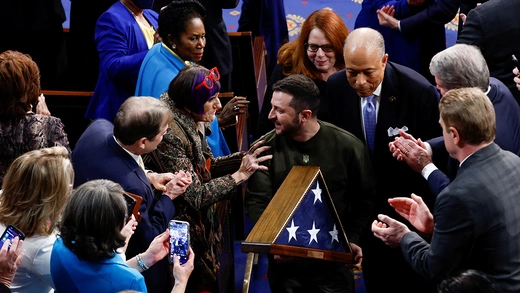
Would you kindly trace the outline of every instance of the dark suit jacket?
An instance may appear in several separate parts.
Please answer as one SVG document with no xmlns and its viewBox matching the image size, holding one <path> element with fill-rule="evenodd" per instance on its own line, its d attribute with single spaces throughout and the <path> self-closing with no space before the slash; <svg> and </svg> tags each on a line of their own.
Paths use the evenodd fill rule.
<svg viewBox="0 0 520 293">
<path fill-rule="evenodd" d="M 441 134 L 441 129 L 438 123 L 439 117 L 438 106 L 439 96 L 437 90 L 423 77 L 415 71 L 388 61 L 386 68 L 382 85 L 375 137 L 375 147 L 371 159 L 377 182 L 377 190 L 373 220 L 379 212 L 404 221 L 388 203 L 386 199 L 399 196 L 409 197 L 412 192 L 424 196 L 426 201 L 433 207 L 433 198 L 430 194 L 426 181 L 404 163 L 396 160 L 389 151 L 388 143 L 395 139 L 388 136 L 387 131 L 389 127 L 393 128 L 407 126 L 411 135 L 422 137 L 436 137 Z M 416 275 L 398 251 L 387 246 L 369 232 L 363 236 L 360 243 L 363 250 L 363 270 L 367 291 L 376 290 L 380 283 L 389 284 L 389 291 L 410 292 L 435 292 L 434 284 L 429 284 L 422 278 Z M 347 81 L 345 69 L 330 76 L 327 82 L 327 94 L 318 113 L 319 118 L 332 123 L 350 132 L 365 143 L 364 130 L 362 124 L 360 98 Z M 411 280 L 396 286 L 396 280 L 404 277 Z M 320 113 L 328 117 L 320 118 Z"/>
<path fill-rule="evenodd" d="M 520 175 L 520 157 L 502 150 L 494 143 L 471 155 L 462 165 L 455 180 L 438 196 L 435 203 L 434 216 L 435 225 L 432 239 L 430 245 L 415 233 L 407 233 L 401 240 L 401 249 L 404 256 L 416 271 L 437 283 L 459 270 L 468 269 L 479 270 L 490 275 L 494 283 L 499 286 L 500 292 L 520 292 L 520 214 L 518 210 L 520 203 L 520 186 L 517 179 Z"/>
<path fill-rule="evenodd" d="M 466 14 L 479 3 L 486 2 L 487 0 L 480 1 L 476 0 L 437 0 L 435 1 L 426 1 L 427 6 L 420 12 L 410 17 L 401 20 L 400 24 L 401 32 L 407 36 L 418 36 L 424 33 L 424 29 L 433 24 L 443 25 L 451 21 L 457 14 L 459 8 L 462 8 L 460 12 Z"/>
<path fill-rule="evenodd" d="M 0 284 L 0 293 L 10 293 L 11 291 L 8 287 L 2 284 Z"/>
<path fill-rule="evenodd" d="M 494 142 L 501 148 L 520 156 L 520 107 L 515 100 L 508 88 L 501 82 L 495 78 L 490 78 L 490 90 L 487 95 L 493 104 L 496 116 L 496 137 Z M 443 158 L 449 160 L 446 166 L 441 166 L 441 169 L 447 168 L 448 175 L 444 174 L 441 170 L 437 170 L 431 173 L 427 180 L 434 195 L 438 195 L 451 181 L 454 177 L 458 168 L 458 161 L 448 157 L 444 144 L 443 136 L 428 141 L 434 154 L 434 160 L 436 164 L 443 164 L 447 162 Z"/>
<path fill-rule="evenodd" d="M 122 147 L 118 145 L 113 136 L 113 126 L 108 120 L 100 119 L 95 121 L 87 128 L 78 141 L 72 155 L 72 161 L 75 173 L 74 186 L 76 187 L 88 181 L 96 179 L 108 179 L 120 184 L 124 190 L 141 196 L 143 200 L 139 211 L 142 217 L 129 243 L 126 254 L 128 259 L 146 250 L 153 239 L 167 229 L 169 221 L 173 218 L 175 211 L 173 203 L 168 196 L 164 195 L 155 200 L 153 190 L 144 172 L 137 163 Z M 143 273 L 149 292 L 159 292 L 168 279 L 168 264 L 166 259 L 151 267 L 148 271 Z"/>
<path fill-rule="evenodd" d="M 95 90 L 88 107 L 85 117 L 92 119 L 104 118 L 112 121 L 120 106 L 126 99 L 135 94 L 137 80 L 141 64 L 148 50 L 148 46 L 141 30 L 133 15 L 130 12 L 122 3 L 118 1 L 102 14 L 96 24 L 95 36 L 100 62 L 100 69 L 98 81 Z M 143 12 L 145 17 L 152 25 L 156 30 L 157 26 L 157 13 L 146 8 Z"/>
<path fill-rule="evenodd" d="M 442 133 L 438 122 L 439 116 L 438 106 L 439 96 L 436 88 L 416 72 L 412 70 L 388 61 L 385 71 L 381 92 L 379 110 L 377 120 L 374 151 L 371 156 L 380 191 L 378 195 L 380 207 L 388 207 L 387 198 L 397 196 L 409 196 L 411 192 L 419 192 L 424 189 L 424 180 L 414 172 L 405 164 L 396 161 L 388 149 L 388 143 L 394 140 L 394 137 L 389 137 L 387 131 L 389 127 L 408 127 L 409 133 L 417 137 L 437 137 Z M 328 121 L 352 133 L 365 143 L 364 130 L 362 124 L 360 98 L 347 81 L 345 69 L 332 75 L 327 82 L 327 99 L 323 99 L 318 116 L 323 120 Z M 406 185 L 400 182 L 406 177 Z"/>
<path fill-rule="evenodd" d="M 517 88 L 513 80 L 514 76 L 512 71 L 515 66 L 511 58 L 512 53 L 520 59 L 520 18 L 518 17 L 520 9 L 520 1 L 494 0 L 483 4 L 470 11 L 457 43 L 461 43 L 474 45 L 480 48 L 489 68 L 491 76 L 495 77 L 504 83 L 511 91 L 519 103 L 520 101 L 520 92 Z"/>
<path fill-rule="evenodd" d="M 429 65 L 432 57 L 437 53 L 445 49 L 446 47 L 445 31 L 444 24 L 428 24 L 422 29 L 421 34 L 413 35 L 409 35 L 380 25 L 378 20 L 376 11 L 385 5 L 393 5 L 395 9 L 395 13 L 394 17 L 397 19 L 405 19 L 421 12 L 433 0 L 427 0 L 425 5 L 417 8 L 413 8 L 408 5 L 406 1 L 384 0 L 364 0 L 362 4 L 362 8 L 356 19 L 355 28 L 364 27 L 369 27 L 379 31 L 384 36 L 386 52 L 389 54 L 389 60 L 417 71 L 433 83 L 434 80 L 429 71 Z"/>
</svg>

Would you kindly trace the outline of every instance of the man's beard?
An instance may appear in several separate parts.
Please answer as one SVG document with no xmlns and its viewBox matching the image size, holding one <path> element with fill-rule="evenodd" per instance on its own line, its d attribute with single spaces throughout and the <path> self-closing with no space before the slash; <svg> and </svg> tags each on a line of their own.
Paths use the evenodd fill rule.
<svg viewBox="0 0 520 293">
<path fill-rule="evenodd" d="M 298 114 L 293 120 L 291 124 L 283 128 L 282 129 L 280 134 L 287 135 L 292 137 L 293 136 L 299 132 L 302 126 L 302 123 L 300 119 Z"/>
</svg>

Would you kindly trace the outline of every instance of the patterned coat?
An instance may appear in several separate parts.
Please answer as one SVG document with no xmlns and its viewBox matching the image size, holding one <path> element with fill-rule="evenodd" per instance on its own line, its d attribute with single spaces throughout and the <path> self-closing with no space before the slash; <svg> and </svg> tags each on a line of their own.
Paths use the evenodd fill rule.
<svg viewBox="0 0 520 293">
<path fill-rule="evenodd" d="M 155 152 L 162 166 L 163 171 L 172 172 L 183 170 L 191 173 L 193 181 L 184 194 L 174 200 L 176 210 L 175 219 L 190 222 L 190 244 L 196 254 L 195 268 L 190 278 L 190 283 L 199 284 L 210 284 L 215 282 L 220 266 L 218 261 L 222 248 L 222 232 L 219 216 L 216 209 L 216 203 L 229 198 L 233 195 L 237 185 L 230 174 L 236 171 L 240 165 L 242 154 L 238 153 L 222 157 L 214 158 L 205 138 L 205 133 L 201 133 L 198 129 L 198 124 L 186 111 L 177 109 L 167 95 L 163 95 L 161 99 L 166 102 L 174 114 L 175 118 L 170 125 L 172 131 L 166 134 Z M 209 129 L 209 123 L 204 123 L 205 132 Z M 228 174 L 218 178 L 216 174 Z"/>
<path fill-rule="evenodd" d="M 10 120 L 0 122 L 0 187 L 5 174 L 9 166 L 16 158 L 25 153 L 34 150 L 58 145 L 66 147 L 70 153 L 69 141 L 65 132 L 63 124 L 59 118 L 37 114 L 31 112 L 22 117 Z"/>
</svg>

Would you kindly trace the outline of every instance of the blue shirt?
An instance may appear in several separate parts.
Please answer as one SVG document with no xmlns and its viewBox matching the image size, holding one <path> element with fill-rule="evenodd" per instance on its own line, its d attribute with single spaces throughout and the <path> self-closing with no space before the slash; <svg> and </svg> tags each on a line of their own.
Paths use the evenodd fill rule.
<svg viewBox="0 0 520 293">
<path fill-rule="evenodd" d="M 54 244 L 51 256 L 51 273 L 53 281 L 55 285 L 56 292 L 79 293 L 112 293 L 127 290 L 134 290 L 140 292 L 148 292 L 145 284 L 144 277 L 136 270 L 128 266 L 118 254 L 112 258 L 96 262 L 90 262 L 81 260 L 63 244 L 63 240 L 59 237 Z"/>
</svg>

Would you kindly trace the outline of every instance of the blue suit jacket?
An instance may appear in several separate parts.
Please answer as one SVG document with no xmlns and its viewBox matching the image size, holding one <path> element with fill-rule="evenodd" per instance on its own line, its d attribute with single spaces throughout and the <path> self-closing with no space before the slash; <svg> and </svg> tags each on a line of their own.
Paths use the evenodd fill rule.
<svg viewBox="0 0 520 293">
<path fill-rule="evenodd" d="M 167 229 L 169 221 L 173 218 L 175 210 L 172 200 L 165 195 L 155 199 L 153 190 L 144 172 L 137 163 L 122 147 L 118 145 L 113 136 L 113 126 L 108 120 L 100 119 L 95 121 L 87 128 L 78 141 L 72 155 L 72 161 L 75 173 L 75 187 L 88 181 L 96 179 L 108 179 L 120 184 L 124 190 L 138 195 L 143 198 L 140 210 L 142 218 L 129 243 L 126 255 L 130 258 L 145 251 L 153 239 Z M 143 274 L 150 292 L 158 292 L 168 279 L 167 259 L 166 259 L 153 266 Z"/>
<path fill-rule="evenodd" d="M 397 19 L 401 19 L 408 16 L 413 15 L 416 11 L 412 9 L 408 6 L 407 1 L 383 0 L 364 0 L 361 5 L 361 10 L 356 19 L 354 29 L 362 27 L 368 27 L 377 30 L 383 35 L 385 42 L 385 49 L 389 56 L 389 61 L 397 63 L 410 68 L 421 73 L 425 76 L 421 71 L 420 65 L 421 55 L 419 38 L 406 39 L 400 32 L 380 25 L 378 20 L 376 11 L 385 5 L 393 5 L 395 9 L 395 13 L 394 17 Z"/>
<path fill-rule="evenodd" d="M 140 292 L 146 292 L 146 288 L 143 276 L 136 270 L 129 267 L 117 253 L 113 258 L 108 259 L 98 262 L 89 262 L 80 260 L 76 255 L 65 246 L 62 239 L 58 238 L 54 244 L 52 251 L 50 263 L 52 276 L 57 292 L 79 293 L 84 292 L 107 293 L 119 292 L 125 290 L 134 290 Z"/>
<path fill-rule="evenodd" d="M 413 268 L 422 275 L 437 283 L 459 270 L 472 269 L 482 271 L 490 276 L 501 292 L 520 292 L 520 215 L 517 210 L 520 205 L 520 186 L 517 182 L 520 175 L 520 158 L 513 154 L 500 149 L 496 144 L 492 143 L 471 155 L 462 165 L 455 180 L 437 197 L 433 212 L 435 227 L 430 244 L 415 233 L 406 233 L 401 240 L 401 252 Z"/>
<path fill-rule="evenodd" d="M 487 95 L 493 104 L 496 116 L 496 132 L 495 143 L 503 149 L 520 156 L 520 107 L 507 87 L 496 78 L 490 78 L 490 90 Z M 458 168 L 458 162 L 452 158 L 448 158 L 448 162 L 446 167 L 448 175 L 440 170 L 433 171 L 428 178 L 428 183 L 434 195 L 438 195 L 445 187 L 449 185 L 455 174 Z M 443 158 L 447 158 L 447 152 L 444 145 L 443 137 L 439 137 L 428 141 L 434 154 L 434 160 L 437 162 Z"/>
<path fill-rule="evenodd" d="M 112 121 L 122 103 L 129 97 L 134 95 L 139 70 L 142 62 L 148 50 L 145 38 L 139 26 L 134 17 L 122 3 L 118 1 L 102 14 L 96 24 L 95 38 L 100 61 L 100 69 L 98 81 L 92 98 L 88 107 L 85 117 L 91 119 L 104 118 Z M 157 13 L 151 10 L 144 10 L 144 16 L 151 23 L 154 28 L 157 28 Z"/>
</svg>

